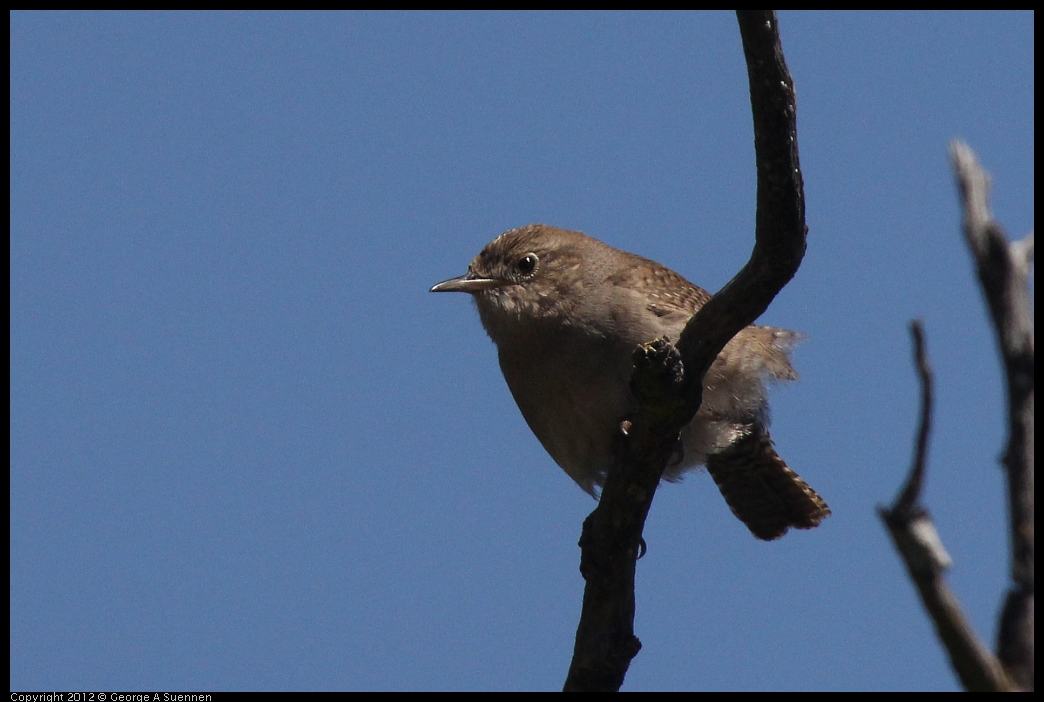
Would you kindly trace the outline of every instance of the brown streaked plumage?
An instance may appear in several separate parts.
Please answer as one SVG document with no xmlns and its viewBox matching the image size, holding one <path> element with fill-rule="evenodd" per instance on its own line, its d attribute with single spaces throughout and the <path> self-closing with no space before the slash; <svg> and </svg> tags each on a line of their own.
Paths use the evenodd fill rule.
<svg viewBox="0 0 1044 702">
<path fill-rule="evenodd" d="M 473 295 L 484 327 L 497 346 L 502 373 L 525 419 L 550 456 L 586 491 L 596 496 L 612 460 L 613 435 L 637 407 L 629 387 L 632 353 L 638 345 L 666 335 L 675 341 L 690 317 L 710 299 L 710 294 L 658 263 L 609 246 L 582 233 L 536 224 L 508 231 L 493 240 L 473 259 L 466 275 L 435 285 L 432 292 L 457 291 Z M 705 464 L 735 515 L 760 539 L 776 539 L 790 528 L 812 528 L 831 513 L 823 500 L 783 462 L 774 449 L 767 428 L 768 410 L 765 382 L 797 379 L 787 354 L 799 335 L 782 329 L 751 325 L 732 338 L 705 376 L 703 403 L 695 418 L 682 430 L 683 459 L 665 470 L 664 479 L 677 481 L 683 473 Z"/>
</svg>

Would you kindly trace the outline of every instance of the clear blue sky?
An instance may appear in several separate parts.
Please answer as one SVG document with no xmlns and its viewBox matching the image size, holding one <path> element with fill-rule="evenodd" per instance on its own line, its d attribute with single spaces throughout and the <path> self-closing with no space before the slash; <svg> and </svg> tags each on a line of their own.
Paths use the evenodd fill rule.
<svg viewBox="0 0 1044 702">
<path fill-rule="evenodd" d="M 664 263 L 713 292 L 744 263 L 752 246 L 755 178 L 746 73 L 732 14 L 353 14 L 13 13 L 11 25 L 11 689 L 116 690 L 559 689 L 567 671 L 582 593 L 576 542 L 593 502 L 556 467 L 528 430 L 500 375 L 492 347 L 467 296 L 429 295 L 432 283 L 463 273 L 470 258 L 500 231 L 536 221 L 573 228 Z M 955 689 L 954 677 L 874 511 L 897 491 L 910 462 L 918 399 L 906 324 L 922 316 L 939 389 L 927 500 L 955 564 L 950 579 L 979 632 L 991 643 L 1007 576 L 1004 487 L 997 460 L 1004 443 L 1002 387 L 994 341 L 963 241 L 946 144 L 966 138 L 995 179 L 994 211 L 1013 237 L 1034 226 L 1033 13 L 780 14 L 784 48 L 796 85 L 810 235 L 804 266 L 762 320 L 808 334 L 794 358 L 803 380 L 773 392 L 773 432 L 780 454 L 828 500 L 835 514 L 818 529 L 762 544 L 734 519 L 706 473 L 659 491 L 645 533 L 650 553 L 638 564 L 636 633 L 643 642 L 624 689 Z"/>
</svg>

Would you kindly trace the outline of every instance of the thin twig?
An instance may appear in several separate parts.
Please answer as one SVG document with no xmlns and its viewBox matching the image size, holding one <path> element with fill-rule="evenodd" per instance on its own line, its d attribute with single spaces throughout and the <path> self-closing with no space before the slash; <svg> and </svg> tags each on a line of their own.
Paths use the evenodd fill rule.
<svg viewBox="0 0 1044 702">
<path fill-rule="evenodd" d="M 928 447 L 932 424 L 934 398 L 932 373 L 926 353 L 923 326 L 919 320 L 914 320 L 909 324 L 914 343 L 914 362 L 920 379 L 921 391 L 921 416 L 913 463 L 905 486 L 893 507 L 893 511 L 911 515 L 919 501 L 924 478 Z"/>
<path fill-rule="evenodd" d="M 926 469 L 927 446 L 931 427 L 933 384 L 925 346 L 923 328 L 918 320 L 910 323 L 914 343 L 914 354 L 922 389 L 921 421 L 913 461 L 907 481 L 891 508 L 880 506 L 878 511 L 887 528 L 942 642 L 953 667 L 966 689 L 978 691 L 1007 691 L 1010 684 L 999 662 L 976 634 L 961 610 L 960 604 L 947 585 L 943 573 L 951 565 L 951 560 L 926 509 L 920 503 L 920 494 Z"/>
</svg>

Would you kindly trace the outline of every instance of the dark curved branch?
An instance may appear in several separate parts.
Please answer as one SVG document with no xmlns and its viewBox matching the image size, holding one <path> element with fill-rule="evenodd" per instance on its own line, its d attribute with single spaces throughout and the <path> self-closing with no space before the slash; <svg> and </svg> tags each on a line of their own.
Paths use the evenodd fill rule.
<svg viewBox="0 0 1044 702">
<path fill-rule="evenodd" d="M 803 182 L 799 165 L 796 124 L 796 101 L 793 83 L 783 56 L 775 13 L 771 11 L 738 11 L 738 18 L 747 65 L 753 117 L 757 173 L 756 243 L 749 262 L 693 318 L 682 333 L 678 344 L 687 370 L 686 392 L 698 394 L 703 377 L 718 354 L 736 333 L 757 319 L 796 272 L 805 253 L 806 233 Z"/>
<path fill-rule="evenodd" d="M 748 70 L 754 128 L 757 169 L 756 243 L 751 258 L 739 273 L 692 318 L 683 331 L 676 350 L 664 339 L 644 345 L 635 351 L 635 372 L 631 384 L 641 407 L 634 419 L 621 428 L 614 466 L 610 468 L 598 506 L 585 521 L 581 538 L 581 572 L 586 581 L 583 607 L 565 690 L 618 690 L 641 644 L 633 632 L 635 563 L 639 552 L 645 520 L 665 465 L 673 453 L 679 432 L 693 417 L 702 399 L 702 379 L 719 352 L 736 333 L 756 320 L 797 270 L 805 250 L 804 195 L 797 150 L 795 95 L 779 41 L 777 19 L 773 11 L 738 11 L 738 18 Z"/>
</svg>

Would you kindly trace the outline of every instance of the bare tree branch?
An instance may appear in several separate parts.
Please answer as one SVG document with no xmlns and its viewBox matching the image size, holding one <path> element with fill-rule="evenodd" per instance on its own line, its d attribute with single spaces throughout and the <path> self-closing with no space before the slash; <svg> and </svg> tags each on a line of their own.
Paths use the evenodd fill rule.
<svg viewBox="0 0 1044 702">
<path fill-rule="evenodd" d="M 891 509 L 880 507 L 879 512 L 889 530 L 961 682 L 967 690 L 1032 690 L 1034 685 L 1034 590 L 1033 453 L 1034 397 L 1034 345 L 1033 314 L 1028 282 L 1033 255 L 1033 235 L 1010 245 L 999 224 L 992 219 L 988 205 L 989 179 L 968 146 L 956 140 L 950 150 L 963 204 L 963 227 L 998 339 L 1007 381 L 1009 438 L 1003 461 L 1008 477 L 1012 555 L 1011 584 L 1001 613 L 996 658 L 976 636 L 941 574 L 951 562 L 929 516 L 919 499 L 926 463 L 927 444 L 931 418 L 931 376 L 924 349 L 923 333 L 919 322 L 912 323 L 916 360 L 922 384 L 922 416 L 914 462 L 908 480 Z"/>
<path fill-rule="evenodd" d="M 754 126 L 757 168 L 756 244 L 750 259 L 740 272 L 689 321 L 675 349 L 664 339 L 637 348 L 632 386 L 641 406 L 636 416 L 621 429 L 614 466 L 610 469 L 597 507 L 585 521 L 581 538 L 581 572 L 586 582 L 581 618 L 577 632 L 573 658 L 565 685 L 567 691 L 620 689 L 631 660 L 642 646 L 633 631 L 635 562 L 643 545 L 642 530 L 663 470 L 674 450 L 680 429 L 694 417 L 702 399 L 702 379 L 717 355 L 735 334 L 756 320 L 795 273 L 805 252 L 804 196 L 797 149 L 795 95 L 779 41 L 777 17 L 773 11 L 737 11 L 748 71 Z"/>
<path fill-rule="evenodd" d="M 922 389 L 921 418 L 913 463 L 906 483 L 891 508 L 878 507 L 879 514 L 887 527 L 925 606 L 954 668 L 966 689 L 978 691 L 1005 691 L 1010 689 L 1010 684 L 999 662 L 977 635 L 963 613 L 958 601 L 949 588 L 943 575 L 952 562 L 927 511 L 919 502 L 926 468 L 927 450 L 931 426 L 933 389 L 932 376 L 925 349 L 923 328 L 918 320 L 910 324 L 914 342 L 914 354 Z"/>
<path fill-rule="evenodd" d="M 997 336 L 1007 383 L 1009 436 L 1003 462 L 1007 474 L 1011 539 L 1011 583 L 1002 612 L 998 635 L 998 654 L 1008 674 L 1019 688 L 1030 690 L 1034 688 L 1034 460 L 1034 327 L 1028 280 L 1033 254 L 1033 234 L 1022 241 L 1009 244 L 1001 227 L 992 217 L 988 206 L 989 178 L 966 143 L 954 141 L 950 149 L 964 208 L 964 234 L 975 261 L 979 279 Z"/>
<path fill-rule="evenodd" d="M 922 390 L 921 415 L 913 465 L 906 485 L 898 498 L 893 510 L 911 514 L 916 510 L 924 478 L 932 421 L 934 400 L 933 377 L 926 353 L 923 327 L 919 319 L 910 323 L 910 328 L 914 341 L 914 355 Z"/>
</svg>

